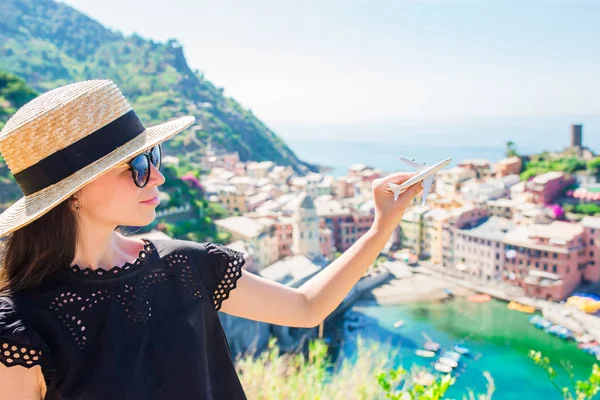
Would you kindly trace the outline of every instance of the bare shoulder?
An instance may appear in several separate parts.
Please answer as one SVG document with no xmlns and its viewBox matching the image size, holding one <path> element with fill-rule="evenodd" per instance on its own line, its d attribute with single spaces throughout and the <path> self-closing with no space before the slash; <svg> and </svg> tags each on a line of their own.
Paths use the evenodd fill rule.
<svg viewBox="0 0 600 400">
<path fill-rule="evenodd" d="M 0 363 L 0 400 L 14 400 L 18 399 L 29 400 L 39 400 L 45 397 L 46 388 L 41 369 L 39 365 L 30 368 L 26 368 L 22 366 L 12 366 L 8 367 Z"/>
</svg>

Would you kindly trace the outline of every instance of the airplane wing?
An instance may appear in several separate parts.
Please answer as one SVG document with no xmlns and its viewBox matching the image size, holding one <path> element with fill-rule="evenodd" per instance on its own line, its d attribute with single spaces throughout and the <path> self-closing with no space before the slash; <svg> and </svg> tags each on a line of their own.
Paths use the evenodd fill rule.
<svg viewBox="0 0 600 400">
<path fill-rule="evenodd" d="M 434 175 L 432 175 L 423 180 L 425 181 L 422 182 L 424 183 L 424 187 L 422 195 L 422 201 L 421 205 L 424 206 L 426 202 L 426 199 L 431 187 L 433 180 Z"/>
<path fill-rule="evenodd" d="M 429 167 L 429 166 L 417 163 L 413 161 L 407 159 L 403 157 L 400 157 L 399 159 L 410 166 L 419 171 L 423 170 Z"/>
</svg>

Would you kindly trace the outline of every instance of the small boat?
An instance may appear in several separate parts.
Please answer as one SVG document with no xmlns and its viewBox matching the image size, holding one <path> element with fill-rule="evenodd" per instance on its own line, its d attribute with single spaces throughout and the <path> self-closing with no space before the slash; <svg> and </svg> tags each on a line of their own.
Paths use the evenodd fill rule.
<svg viewBox="0 0 600 400">
<path fill-rule="evenodd" d="M 449 358 L 454 360 L 458 362 L 461 358 L 462 357 L 461 354 L 458 353 L 453 351 L 447 351 L 441 356 L 444 357 Z"/>
<path fill-rule="evenodd" d="M 587 334 L 582 334 L 584 335 L 579 335 L 575 337 L 576 342 L 579 343 L 590 343 L 594 341 L 594 339 L 591 335 Z"/>
<path fill-rule="evenodd" d="M 419 371 L 413 379 L 415 383 L 425 386 L 429 386 L 433 384 L 434 383 L 436 379 L 435 375 L 432 374 L 426 371 Z"/>
<path fill-rule="evenodd" d="M 419 349 L 415 351 L 415 354 L 418 356 L 426 358 L 430 358 L 434 357 L 436 353 L 432 351 L 428 350 Z"/>
<path fill-rule="evenodd" d="M 435 342 L 429 341 L 424 344 L 423 348 L 430 351 L 437 352 L 440 348 L 440 344 Z"/>
<path fill-rule="evenodd" d="M 397 321 L 393 324 L 394 328 L 398 328 L 402 326 L 404 323 L 404 321 L 403 320 L 399 320 Z"/>
<path fill-rule="evenodd" d="M 434 369 L 440 372 L 448 373 L 452 372 L 452 368 L 451 367 L 444 364 L 438 362 L 434 365 Z"/>
<path fill-rule="evenodd" d="M 453 348 L 453 350 L 462 355 L 468 355 L 470 352 L 470 350 L 465 347 L 457 345 L 454 345 Z"/>
<path fill-rule="evenodd" d="M 557 336 L 559 331 L 563 328 L 562 326 L 558 325 L 554 325 L 547 328 L 546 327 L 545 332 L 555 336 Z"/>
<path fill-rule="evenodd" d="M 487 294 L 479 293 L 481 294 L 477 294 L 469 296 L 468 299 L 470 302 L 481 303 L 488 302 L 491 300 L 491 296 Z"/>
<path fill-rule="evenodd" d="M 507 308 L 511 309 L 512 310 L 518 311 L 526 313 L 533 313 L 535 310 L 535 308 L 531 306 L 523 305 L 523 304 L 516 302 L 512 301 L 508 303 Z"/>
<path fill-rule="evenodd" d="M 590 341 L 592 342 L 582 343 L 578 344 L 578 348 L 580 349 L 589 348 L 595 347 L 599 345 L 599 343 L 595 341 Z"/>
<path fill-rule="evenodd" d="M 458 366 L 458 362 L 450 358 L 444 357 L 442 357 L 438 359 L 439 364 L 440 363 L 446 365 L 452 368 L 456 368 Z"/>
<path fill-rule="evenodd" d="M 557 331 L 557 336 L 563 339 L 572 339 L 574 336 L 573 332 L 567 328 L 565 327 L 564 327 Z"/>
<path fill-rule="evenodd" d="M 536 328 L 543 329 L 545 330 L 551 327 L 553 324 L 552 322 L 543 318 L 541 318 L 538 322 L 534 324 Z"/>
</svg>

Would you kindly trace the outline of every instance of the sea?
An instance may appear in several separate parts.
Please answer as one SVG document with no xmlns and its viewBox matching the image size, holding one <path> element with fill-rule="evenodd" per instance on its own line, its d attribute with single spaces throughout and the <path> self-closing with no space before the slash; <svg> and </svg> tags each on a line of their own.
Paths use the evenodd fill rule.
<svg viewBox="0 0 600 400">
<path fill-rule="evenodd" d="M 349 167 L 354 164 L 365 164 L 389 173 L 411 169 L 398 160 L 400 156 L 430 165 L 447 158 L 452 158 L 451 167 L 463 159 L 481 158 L 495 162 L 505 157 L 507 142 L 513 141 L 519 154 L 533 154 L 545 151 L 559 151 L 570 146 L 571 124 L 582 124 L 582 144 L 600 154 L 600 116 L 486 118 L 478 118 L 424 121 L 382 122 L 329 125 L 314 125 L 273 126 L 274 130 L 302 160 L 330 167 L 328 174 L 338 177 L 347 174 Z"/>
<path fill-rule="evenodd" d="M 379 305 L 373 300 L 360 300 L 347 312 L 363 314 L 363 326 L 353 328 L 340 326 L 344 330 L 342 347 L 335 359 L 343 357 L 351 360 L 355 358 L 358 337 L 391 346 L 390 354 L 396 354 L 390 359 L 391 365 L 409 370 L 414 366 L 426 367 L 430 372 L 438 374 L 433 367 L 433 359 L 416 356 L 415 351 L 424 346 L 426 335 L 441 345 L 442 350 L 447 350 L 458 344 L 470 350 L 470 355 L 464 358 L 455 370 L 456 381 L 444 398 L 461 400 L 470 388 L 474 393 L 485 394 L 489 383 L 483 372 L 489 372 L 495 387 L 492 400 L 558 400 L 563 398 L 550 381 L 545 370 L 535 364 L 528 354 L 530 350 L 539 351 L 550 359 L 551 364 L 557 372 L 557 384 L 562 387 L 568 385 L 569 379 L 563 363 L 571 366 L 575 380 L 589 378 L 595 359 L 579 350 L 574 341 L 567 341 L 546 333 L 527 322 L 531 315 L 507 309 L 507 303 L 493 299 L 486 303 L 473 303 L 464 298 L 456 298 L 446 303 L 435 303 L 431 302 L 403 305 Z M 402 326 L 395 328 L 393 323 L 403 320 Z"/>
</svg>

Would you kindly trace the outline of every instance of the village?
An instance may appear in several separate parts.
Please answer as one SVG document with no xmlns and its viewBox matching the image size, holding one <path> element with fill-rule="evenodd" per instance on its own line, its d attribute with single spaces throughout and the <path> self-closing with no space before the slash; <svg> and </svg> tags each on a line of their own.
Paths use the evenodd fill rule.
<svg viewBox="0 0 600 400">
<path fill-rule="evenodd" d="M 565 301 L 575 290 L 600 282 L 600 217 L 587 216 L 574 220 L 564 212 L 557 212 L 556 203 L 600 203 L 600 183 L 585 170 L 573 174 L 551 171 L 521 181 L 522 157 L 513 156 L 493 163 L 483 159 L 461 160 L 454 166 L 438 172 L 425 206 L 416 198 L 380 256 L 333 314 L 343 311 L 365 292 L 369 292 L 381 303 L 434 300 L 454 294 L 487 293 L 494 297 L 543 310 L 556 320 L 578 332 L 588 332 L 600 341 L 600 319 L 591 315 L 597 311 L 566 305 Z M 346 176 L 336 178 L 323 174 L 312 173 L 297 177 L 292 169 L 269 162 L 241 162 L 237 154 L 208 149 L 202 161 L 202 168 L 210 173 L 201 179 L 202 190 L 210 202 L 221 204 L 231 216 L 214 221 L 219 229 L 232 235 L 227 246 L 243 253 L 246 260 L 244 268 L 265 278 L 297 288 L 324 268 L 369 230 L 374 218 L 371 190 L 372 181 L 386 173 L 366 165 L 352 165 Z M 283 348 L 296 346 L 297 338 L 288 327 L 272 327 L 222 314 L 222 320 L 235 349 L 243 352 L 255 339 L 248 329 L 254 330 L 264 344 L 269 332 L 279 337 Z M 581 125 L 572 125 L 570 146 L 553 156 L 570 155 L 589 161 L 595 154 L 582 145 Z M 160 216 L 185 212 L 185 210 L 162 210 Z M 179 162 L 175 156 L 164 157 L 164 164 Z M 145 235 L 162 235 L 158 230 Z"/>
</svg>

